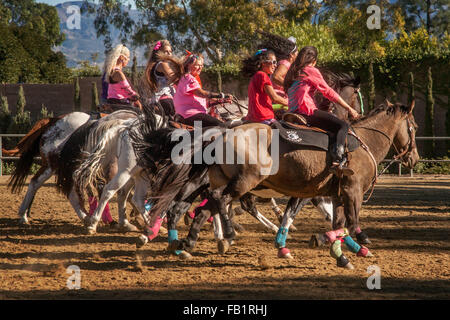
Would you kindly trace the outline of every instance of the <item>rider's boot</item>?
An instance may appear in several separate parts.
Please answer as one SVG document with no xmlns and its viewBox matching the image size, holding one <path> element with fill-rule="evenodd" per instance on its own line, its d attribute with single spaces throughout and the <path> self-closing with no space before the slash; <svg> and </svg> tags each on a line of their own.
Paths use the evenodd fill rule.
<svg viewBox="0 0 450 320">
<path fill-rule="evenodd" d="M 334 174 L 339 177 L 346 176 L 350 176 L 354 174 L 354 171 L 347 166 L 347 158 L 345 154 L 345 150 L 343 145 L 340 145 L 335 148 L 334 157 L 334 159 L 331 167 L 330 168 L 330 172 Z"/>
</svg>

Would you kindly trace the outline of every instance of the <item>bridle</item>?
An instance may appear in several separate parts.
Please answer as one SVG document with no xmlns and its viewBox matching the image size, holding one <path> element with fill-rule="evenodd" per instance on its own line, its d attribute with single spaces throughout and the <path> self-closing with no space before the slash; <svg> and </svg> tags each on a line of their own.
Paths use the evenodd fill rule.
<svg viewBox="0 0 450 320">
<path fill-rule="evenodd" d="M 388 139 L 389 145 L 392 145 L 397 153 L 384 169 L 378 173 L 378 169 L 377 164 L 373 155 L 370 151 L 368 147 L 357 135 L 350 131 L 349 130 L 349 134 L 353 135 L 361 144 L 364 150 L 366 150 L 374 163 L 375 171 L 374 177 L 370 186 L 371 191 L 367 199 L 362 201 L 366 204 L 372 195 L 377 178 L 381 175 L 396 161 L 400 159 L 405 163 L 411 157 L 411 153 L 417 148 L 415 141 L 415 131 L 410 119 L 410 114 L 405 119 L 407 123 L 408 141 L 405 146 L 398 149 L 392 141 L 391 143 L 391 138 L 386 134 L 380 130 L 374 128 L 362 127 L 352 127 L 355 128 L 360 128 L 377 132 L 381 134 Z"/>
</svg>

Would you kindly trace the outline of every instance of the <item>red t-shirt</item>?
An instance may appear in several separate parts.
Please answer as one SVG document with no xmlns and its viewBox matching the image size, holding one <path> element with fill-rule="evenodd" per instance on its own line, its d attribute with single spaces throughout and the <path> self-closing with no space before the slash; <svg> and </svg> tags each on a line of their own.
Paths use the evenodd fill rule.
<svg viewBox="0 0 450 320">
<path fill-rule="evenodd" d="M 253 122 L 262 122 L 262 121 L 275 118 L 274 112 L 272 106 L 272 102 L 270 98 L 266 93 L 264 89 L 265 85 L 269 85 L 272 86 L 272 83 L 267 73 L 262 71 L 258 71 L 252 78 L 249 85 L 248 90 L 249 104 L 248 109 L 248 113 L 246 119 Z"/>
</svg>

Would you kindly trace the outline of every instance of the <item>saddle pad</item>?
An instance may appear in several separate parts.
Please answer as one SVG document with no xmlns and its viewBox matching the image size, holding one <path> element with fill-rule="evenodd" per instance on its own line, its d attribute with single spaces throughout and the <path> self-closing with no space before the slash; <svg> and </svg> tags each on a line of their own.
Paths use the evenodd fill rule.
<svg viewBox="0 0 450 320">
<path fill-rule="evenodd" d="M 293 125 L 290 123 L 288 124 L 283 121 L 278 122 L 274 122 L 271 127 L 280 131 L 280 137 L 287 142 L 302 146 L 316 147 L 326 151 L 330 150 L 330 145 L 335 142 L 335 138 L 325 131 L 321 129 L 317 128 L 304 126 L 300 125 Z M 349 152 L 353 151 L 359 147 L 359 141 L 354 137 L 348 134 L 347 141 L 347 147 Z"/>
</svg>

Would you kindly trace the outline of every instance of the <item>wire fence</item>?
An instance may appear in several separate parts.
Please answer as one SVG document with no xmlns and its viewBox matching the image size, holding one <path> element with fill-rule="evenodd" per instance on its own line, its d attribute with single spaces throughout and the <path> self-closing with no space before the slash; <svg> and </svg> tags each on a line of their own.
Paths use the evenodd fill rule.
<svg viewBox="0 0 450 320">
<path fill-rule="evenodd" d="M 8 137 L 22 137 L 26 134 L 0 134 L 0 176 L 4 175 L 3 174 L 3 160 L 16 160 L 20 157 L 3 157 L 3 143 L 2 139 Z M 450 159 L 420 159 L 419 162 L 428 163 L 435 163 L 450 162 Z M 450 137 L 416 137 L 416 140 L 450 140 Z M 400 160 L 396 160 L 395 163 L 398 163 L 398 175 L 401 176 L 402 174 L 402 165 Z M 391 162 L 393 159 L 385 159 L 381 162 Z M 410 176 L 413 177 L 413 169 L 410 169 Z M 36 160 L 40 160 L 40 157 L 35 157 Z"/>
</svg>

